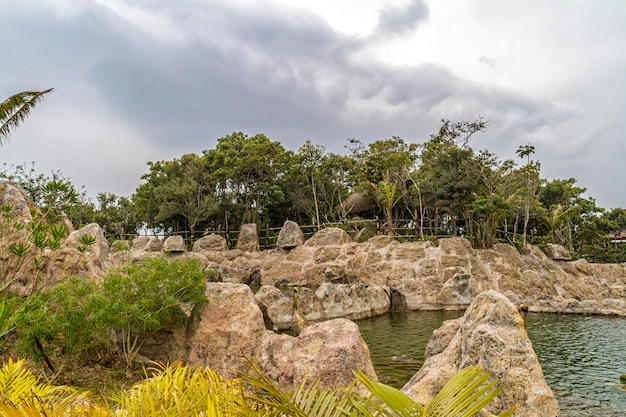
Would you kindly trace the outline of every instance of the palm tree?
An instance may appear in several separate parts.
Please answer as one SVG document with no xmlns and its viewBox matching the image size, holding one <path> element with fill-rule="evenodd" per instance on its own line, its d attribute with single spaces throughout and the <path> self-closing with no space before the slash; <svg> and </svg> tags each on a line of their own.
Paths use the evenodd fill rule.
<svg viewBox="0 0 626 417">
<path fill-rule="evenodd" d="M 8 139 L 12 130 L 17 127 L 29 114 L 31 109 L 42 99 L 44 95 L 54 90 L 51 88 L 44 91 L 24 91 L 11 96 L 5 100 L 0 105 L 0 146 Z"/>
</svg>

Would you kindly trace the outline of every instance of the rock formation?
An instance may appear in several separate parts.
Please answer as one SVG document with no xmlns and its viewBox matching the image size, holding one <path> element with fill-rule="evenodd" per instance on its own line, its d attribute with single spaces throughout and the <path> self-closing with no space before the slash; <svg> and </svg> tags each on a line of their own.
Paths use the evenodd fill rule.
<svg viewBox="0 0 626 417">
<path fill-rule="evenodd" d="M 292 221 L 286 220 L 284 224 L 279 233 L 276 244 L 277 248 L 285 250 L 289 250 L 294 248 L 303 244 L 305 240 L 304 235 L 298 224 Z"/>
<path fill-rule="evenodd" d="M 259 250 L 259 243 L 257 231 L 257 227 L 256 223 L 249 223 L 241 226 L 239 236 L 237 242 L 237 249 L 250 252 Z"/>
<path fill-rule="evenodd" d="M 360 369 L 372 378 L 376 378 L 367 346 L 361 337 L 357 326 L 348 320 L 340 319 L 319 323 L 306 327 L 298 337 L 282 335 L 266 330 L 261 310 L 257 305 L 249 287 L 242 284 L 208 283 L 206 292 L 209 302 L 203 310 L 196 330 L 189 340 L 188 362 L 193 365 L 208 366 L 226 376 L 234 376 L 237 370 L 246 370 L 245 355 L 257 362 L 267 374 L 277 381 L 286 389 L 291 389 L 301 381 L 319 379 L 321 389 L 346 387 L 353 379 L 353 371 Z"/>
<path fill-rule="evenodd" d="M 426 349 L 426 360 L 422 368 L 401 390 L 422 404 L 428 403 L 450 378 L 460 370 L 471 365 L 480 365 L 502 384 L 503 390 L 487 410 L 495 414 L 515 406 L 515 416 L 524 417 L 543 417 L 560 415 L 559 407 L 551 390 L 545 381 L 541 367 L 525 329 L 524 322 L 517 309 L 506 297 L 494 291 L 488 291 L 476 296 L 462 318 L 445 322 L 440 329 L 434 332 Z"/>
</svg>

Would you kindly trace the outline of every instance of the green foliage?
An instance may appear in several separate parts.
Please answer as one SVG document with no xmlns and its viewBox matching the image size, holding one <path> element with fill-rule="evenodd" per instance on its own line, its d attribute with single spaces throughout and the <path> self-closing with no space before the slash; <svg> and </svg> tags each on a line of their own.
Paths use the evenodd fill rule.
<svg viewBox="0 0 626 417">
<path fill-rule="evenodd" d="M 146 259 L 142 264 L 134 264 L 106 274 L 102 281 L 102 309 L 108 325 L 121 331 L 122 337 L 122 348 L 128 366 L 131 367 L 142 344 L 148 334 L 163 328 L 181 326 L 188 322 L 192 310 L 206 304 L 206 298 L 204 294 L 205 275 L 196 260 L 176 260 L 163 256 Z"/>
<path fill-rule="evenodd" d="M 18 350 L 23 354 L 36 360 L 49 361 L 52 355 L 63 357 L 62 367 L 68 360 L 77 361 L 86 351 L 105 344 L 106 331 L 102 315 L 102 302 L 97 284 L 93 280 L 70 277 L 60 284 L 52 288 L 36 292 L 23 301 L 11 318 L 12 324 L 18 337 Z"/>
<path fill-rule="evenodd" d="M 324 417 L 328 416 L 365 417 L 419 416 L 432 417 L 469 417 L 480 411 L 495 398 L 501 389 L 495 387 L 496 381 L 487 383 L 488 374 L 479 367 L 473 367 L 462 370 L 445 385 L 429 405 L 422 406 L 398 390 L 373 381 L 360 372 L 356 377 L 372 394 L 364 396 L 357 393 L 357 385 L 353 384 L 342 390 L 321 390 L 316 383 L 301 383 L 292 392 L 281 389 L 256 365 L 251 363 L 249 372 L 243 373 L 241 378 L 226 380 L 210 369 L 196 369 L 175 364 L 152 369 L 153 374 L 146 379 L 137 383 L 127 390 L 118 392 L 107 403 L 106 407 L 97 406 L 88 393 L 82 393 L 64 386 L 56 387 L 41 383 L 27 368 L 23 361 L 14 362 L 10 360 L 0 370 L 0 416 L 64 416 L 69 415 L 92 416 L 108 416 L 121 415 L 129 417 L 205 416 L 209 417 L 232 416 L 265 416 Z M 501 413 L 498 417 L 506 417 L 512 414 L 513 409 Z"/>
<path fill-rule="evenodd" d="M 20 125 L 24 121 L 36 104 L 42 100 L 44 95 L 50 93 L 54 89 L 48 89 L 43 91 L 26 91 L 15 94 L 9 97 L 0 103 L 0 147 L 9 137 L 12 130 Z"/>
</svg>

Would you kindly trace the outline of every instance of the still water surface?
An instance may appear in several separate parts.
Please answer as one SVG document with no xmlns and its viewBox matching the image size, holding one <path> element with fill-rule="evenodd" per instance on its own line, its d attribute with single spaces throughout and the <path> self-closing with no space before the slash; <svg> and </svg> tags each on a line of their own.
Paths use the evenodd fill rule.
<svg viewBox="0 0 626 417">
<path fill-rule="evenodd" d="M 603 417 L 626 416 L 626 392 L 613 384 L 619 380 L 619 375 L 626 373 L 626 318 L 594 316 L 545 314 L 529 313 L 527 321 L 527 329 L 548 383 L 555 393 L 564 417 Z M 442 321 L 462 316 L 462 311 L 416 311 L 404 313 L 395 313 L 357 322 L 363 336 L 369 347 L 376 370 L 381 382 L 400 388 L 419 370 L 424 360 L 424 350 L 433 330 L 441 326 Z"/>
</svg>

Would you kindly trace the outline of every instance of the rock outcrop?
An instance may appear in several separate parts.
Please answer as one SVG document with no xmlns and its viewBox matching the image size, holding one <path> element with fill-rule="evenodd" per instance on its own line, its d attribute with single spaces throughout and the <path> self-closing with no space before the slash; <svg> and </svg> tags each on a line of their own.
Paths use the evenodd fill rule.
<svg viewBox="0 0 626 417">
<path fill-rule="evenodd" d="M 281 229 L 277 238 L 276 247 L 285 250 L 289 250 L 301 245 L 305 242 L 304 234 L 297 223 L 287 220 Z"/>
<path fill-rule="evenodd" d="M 377 316 L 390 311 L 390 297 L 388 288 L 376 285 L 366 286 L 362 284 L 338 284 L 324 283 L 316 289 L 302 288 L 299 294 L 299 309 L 309 322 L 315 322 L 339 318 L 346 318 L 355 320 Z M 264 285 L 254 296 L 264 314 L 264 318 L 272 329 L 289 329 L 291 325 L 292 314 L 293 310 L 292 291 L 288 290 L 284 293 L 274 286 Z"/>
<path fill-rule="evenodd" d="M 476 296 L 462 318 L 446 322 L 439 330 L 435 331 L 426 349 L 426 360 L 422 368 L 401 390 L 422 404 L 429 403 L 436 394 L 451 377 L 463 368 L 474 365 L 480 365 L 502 384 L 503 390 L 487 410 L 495 414 L 515 406 L 515 416 L 524 417 L 543 417 L 560 415 L 559 407 L 551 390 L 545 381 L 541 367 L 525 329 L 524 321 L 513 304 L 506 297 L 494 291 L 488 291 Z"/>
<path fill-rule="evenodd" d="M 344 319 L 333 320 L 306 327 L 298 337 L 282 335 L 266 330 L 261 310 L 257 305 L 249 287 L 242 284 L 208 283 L 206 292 L 209 302 L 203 310 L 196 330 L 189 340 L 188 362 L 193 365 L 208 366 L 226 376 L 234 376 L 237 370 L 242 371 L 246 369 L 246 356 L 258 363 L 264 371 L 286 389 L 291 389 L 300 382 L 319 379 L 321 389 L 345 387 L 353 380 L 353 371 L 360 369 L 372 378 L 376 378 L 367 346 L 360 335 L 358 328 L 354 323 Z"/>
<path fill-rule="evenodd" d="M 237 242 L 237 249 L 250 252 L 259 250 L 259 243 L 257 231 L 257 227 L 256 223 L 249 223 L 241 226 L 239 236 Z"/>
</svg>

